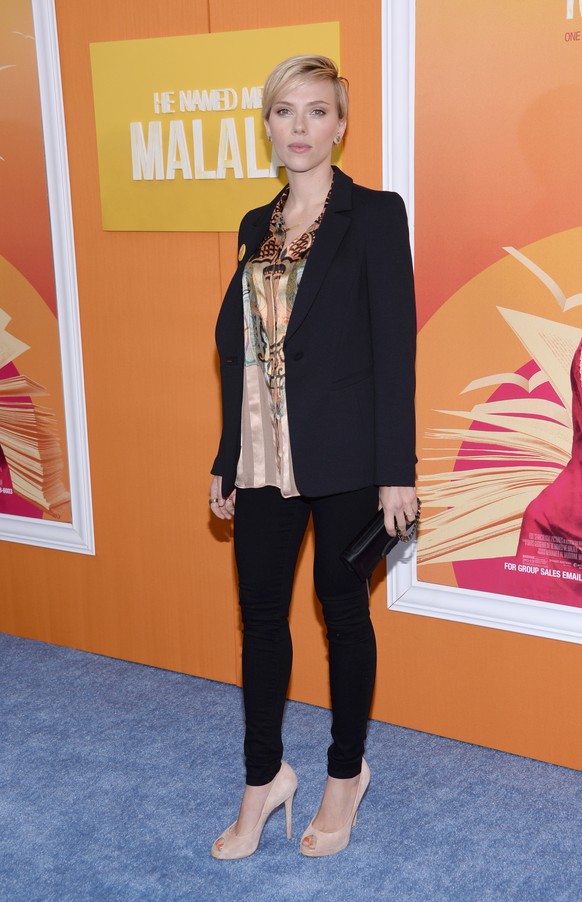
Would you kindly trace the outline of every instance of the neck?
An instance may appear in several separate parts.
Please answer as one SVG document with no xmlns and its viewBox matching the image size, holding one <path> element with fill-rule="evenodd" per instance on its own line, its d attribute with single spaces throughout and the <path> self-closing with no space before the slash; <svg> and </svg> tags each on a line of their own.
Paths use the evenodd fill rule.
<svg viewBox="0 0 582 902">
<path fill-rule="evenodd" d="M 325 200 L 332 181 L 332 172 L 331 165 L 326 164 L 319 169 L 306 172 L 295 172 L 287 170 L 289 186 L 289 195 L 286 205 L 299 210 L 308 208 Z"/>
</svg>

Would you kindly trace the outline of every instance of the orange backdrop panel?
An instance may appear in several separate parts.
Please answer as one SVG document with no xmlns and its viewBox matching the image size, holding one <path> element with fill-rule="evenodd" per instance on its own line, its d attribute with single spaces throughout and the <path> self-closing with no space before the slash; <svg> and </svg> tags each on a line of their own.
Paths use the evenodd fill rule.
<svg viewBox="0 0 582 902">
<path fill-rule="evenodd" d="M 101 230 L 89 42 L 284 25 L 292 18 L 282 7 L 222 0 L 199 3 L 101 0 L 98 5 L 56 0 L 68 136 L 85 367 L 97 553 L 94 558 L 4 543 L 0 545 L 0 566 L 3 576 L 0 629 L 17 634 L 229 682 L 238 681 L 240 653 L 232 546 L 229 524 L 210 523 L 207 509 L 208 475 L 219 432 L 218 382 L 213 341 L 214 324 L 221 297 L 235 261 L 235 236 L 193 233 L 106 233 Z M 373 712 L 376 718 L 582 768 L 582 726 L 577 715 L 582 701 L 580 649 L 565 644 L 390 612 L 386 610 L 386 581 L 378 576 L 373 585 L 372 606 L 379 647 L 379 675 Z M 291 23 L 340 20 L 342 37 L 342 68 L 350 79 L 353 110 L 345 156 L 345 169 L 359 182 L 378 187 L 381 183 L 380 120 L 381 87 L 380 12 L 379 0 L 322 0 L 317 4 L 296 0 Z M 325 640 L 311 583 L 312 550 L 308 535 L 298 571 L 292 618 L 296 657 L 291 691 L 294 698 L 322 705 L 328 704 Z"/>
</svg>

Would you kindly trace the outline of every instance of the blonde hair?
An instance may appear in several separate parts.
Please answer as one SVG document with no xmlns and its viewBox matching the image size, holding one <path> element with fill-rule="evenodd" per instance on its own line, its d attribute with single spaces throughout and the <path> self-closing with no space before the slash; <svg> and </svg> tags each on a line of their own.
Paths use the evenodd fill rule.
<svg viewBox="0 0 582 902">
<path fill-rule="evenodd" d="M 349 103 L 348 86 L 347 80 L 339 75 L 337 66 L 333 60 L 325 56 L 313 55 L 298 55 L 287 59 L 278 64 L 270 73 L 264 85 L 262 105 L 263 109 L 263 119 L 268 120 L 273 104 L 288 90 L 292 90 L 309 80 L 318 80 L 329 79 L 332 83 L 336 94 L 338 115 L 341 120 L 347 120 Z"/>
</svg>

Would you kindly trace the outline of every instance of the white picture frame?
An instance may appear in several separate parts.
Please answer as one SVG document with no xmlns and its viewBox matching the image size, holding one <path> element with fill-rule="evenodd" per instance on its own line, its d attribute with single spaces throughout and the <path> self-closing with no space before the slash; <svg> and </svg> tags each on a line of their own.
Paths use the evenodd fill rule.
<svg viewBox="0 0 582 902">
<path fill-rule="evenodd" d="M 95 551 L 80 325 L 66 137 L 61 82 L 55 9 L 53 0 L 32 0 L 32 4 L 38 71 L 56 292 L 70 485 L 72 522 L 68 523 L 4 514 L 0 514 L 0 540 L 94 555 Z"/>
<path fill-rule="evenodd" d="M 414 542 L 391 553 L 388 564 L 387 603 L 390 610 L 582 644 L 582 609 L 521 598 L 420 582 L 417 578 L 416 551 Z M 415 43 L 416 5 L 414 0 L 382 0 L 383 113 L 382 118 L 383 153 L 383 185 L 385 189 L 398 191 L 404 199 L 408 210 L 412 248 L 414 254 L 414 175 Z"/>
</svg>

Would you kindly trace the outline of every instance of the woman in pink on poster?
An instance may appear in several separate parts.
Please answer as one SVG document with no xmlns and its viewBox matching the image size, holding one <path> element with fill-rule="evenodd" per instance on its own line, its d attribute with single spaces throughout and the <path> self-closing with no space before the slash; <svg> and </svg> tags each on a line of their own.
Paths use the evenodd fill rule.
<svg viewBox="0 0 582 902">
<path fill-rule="evenodd" d="M 582 340 L 574 355 L 571 367 L 573 441 L 571 459 L 554 481 L 543 490 L 526 508 L 522 522 L 516 559 L 520 578 L 520 592 L 525 597 L 581 607 L 582 603 Z"/>
<path fill-rule="evenodd" d="M 370 779 L 363 753 L 376 669 L 376 649 L 367 589 L 343 564 L 339 555 L 382 506 L 388 532 L 404 531 L 417 514 L 415 483 L 414 364 L 416 333 L 413 276 L 404 203 L 397 194 L 362 188 L 330 163 L 333 147 L 342 141 L 347 122 L 348 90 L 333 61 L 321 56 L 299 56 L 283 61 L 268 77 L 262 97 L 266 132 L 286 170 L 289 182 L 271 203 L 244 216 L 239 230 L 239 264 L 221 307 L 216 333 L 221 366 L 223 429 L 210 490 L 210 508 L 219 519 L 234 519 L 234 539 L 243 627 L 246 785 L 237 820 L 220 835 L 210 850 L 216 859 L 240 859 L 255 853 L 267 817 L 285 802 L 290 836 L 291 806 L 298 778 L 282 757 L 281 725 L 292 659 L 288 614 L 295 566 L 309 517 L 313 517 L 315 536 L 314 580 L 327 628 L 333 721 L 327 780 L 320 808 L 304 832 L 299 848 L 304 855 L 321 857 L 341 851 L 348 843 L 358 807 Z"/>
</svg>

